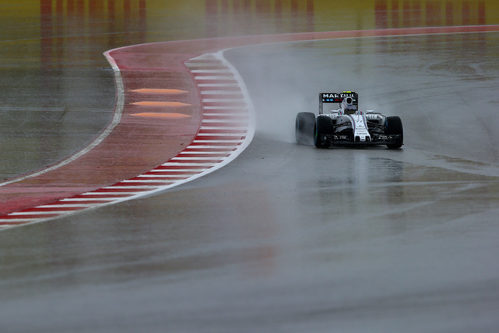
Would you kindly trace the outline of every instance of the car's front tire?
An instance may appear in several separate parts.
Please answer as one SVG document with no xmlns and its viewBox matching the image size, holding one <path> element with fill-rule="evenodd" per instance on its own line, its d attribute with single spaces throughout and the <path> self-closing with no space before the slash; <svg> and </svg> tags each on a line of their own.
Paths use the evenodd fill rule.
<svg viewBox="0 0 499 333">
<path fill-rule="evenodd" d="M 333 132 L 333 122 L 331 118 L 326 116 L 319 116 L 316 120 L 314 131 L 314 143 L 317 148 L 327 148 L 330 146 L 330 142 L 328 138 Z"/>
<path fill-rule="evenodd" d="M 401 119 L 397 116 L 393 116 L 391 117 L 387 117 L 385 121 L 385 134 L 390 135 L 400 135 L 400 137 L 394 142 L 390 144 L 386 144 L 389 149 L 396 149 L 400 148 L 403 144 L 403 128 Z"/>
</svg>

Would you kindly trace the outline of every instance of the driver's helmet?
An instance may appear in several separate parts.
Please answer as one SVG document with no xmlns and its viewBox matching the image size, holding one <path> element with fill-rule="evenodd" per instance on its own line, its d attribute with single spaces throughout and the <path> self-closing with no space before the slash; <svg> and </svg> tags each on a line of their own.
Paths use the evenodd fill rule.
<svg viewBox="0 0 499 333">
<path fill-rule="evenodd" d="M 341 106 L 342 109 L 344 114 L 353 114 L 357 112 L 357 105 L 353 104 L 353 100 L 351 97 L 347 97 L 343 99 Z"/>
</svg>

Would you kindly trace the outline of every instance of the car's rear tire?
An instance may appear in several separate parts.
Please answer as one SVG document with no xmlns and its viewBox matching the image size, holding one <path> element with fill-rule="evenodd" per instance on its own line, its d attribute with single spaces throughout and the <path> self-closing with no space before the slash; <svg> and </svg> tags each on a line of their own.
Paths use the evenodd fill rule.
<svg viewBox="0 0 499 333">
<path fill-rule="evenodd" d="M 396 141 L 386 146 L 390 149 L 396 149 L 400 148 L 403 144 L 403 128 L 401 119 L 397 116 L 393 116 L 391 117 L 387 117 L 385 121 L 385 134 L 390 135 L 400 135 L 399 139 Z"/>
<path fill-rule="evenodd" d="M 319 116 L 316 120 L 314 131 L 314 143 L 317 148 L 328 148 L 330 145 L 330 140 L 328 139 L 333 133 L 334 128 L 333 127 L 333 122 L 331 118 L 326 116 Z"/>
<path fill-rule="evenodd" d="M 315 114 L 310 112 L 302 112 L 297 114 L 296 120 L 295 131 L 296 143 L 306 145 L 313 145 L 313 140 L 315 121 Z"/>
</svg>

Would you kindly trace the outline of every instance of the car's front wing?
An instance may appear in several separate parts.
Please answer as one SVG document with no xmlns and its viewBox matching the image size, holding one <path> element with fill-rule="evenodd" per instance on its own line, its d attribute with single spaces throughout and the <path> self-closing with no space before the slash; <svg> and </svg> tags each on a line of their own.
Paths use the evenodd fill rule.
<svg viewBox="0 0 499 333">
<path fill-rule="evenodd" d="M 329 141 L 331 146 L 349 146 L 353 145 L 358 146 L 367 146 L 384 145 L 388 145 L 397 143 L 400 139 L 400 134 L 394 135 L 372 135 L 370 140 L 365 141 L 355 140 L 350 136 L 333 134 L 333 135 L 328 136 Z"/>
</svg>

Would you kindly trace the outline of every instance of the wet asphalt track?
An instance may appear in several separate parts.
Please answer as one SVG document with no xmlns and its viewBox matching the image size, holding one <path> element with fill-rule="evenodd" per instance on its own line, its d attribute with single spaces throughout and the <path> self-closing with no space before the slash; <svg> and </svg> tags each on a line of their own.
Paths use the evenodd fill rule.
<svg viewBox="0 0 499 333">
<path fill-rule="evenodd" d="M 11 332 L 114 332 L 235 332 L 494 332 L 499 326 L 499 266 L 495 257 L 498 250 L 499 156 L 496 149 L 499 74 L 497 33 L 469 35 L 385 38 L 261 46 L 232 50 L 226 55 L 240 71 L 247 84 L 257 111 L 258 128 L 254 143 L 233 163 L 209 176 L 160 195 L 79 214 L 66 219 L 0 232 L 1 273 L 0 329 Z M 397 152 L 382 148 L 320 150 L 291 143 L 295 112 L 316 108 L 319 89 L 356 89 L 360 94 L 360 106 L 402 116 L 404 122 L 406 146 Z"/>
<path fill-rule="evenodd" d="M 59 24 L 56 31 L 44 31 L 45 37 L 33 36 L 28 32 L 33 25 L 34 18 L 29 17 L 21 25 L 3 21 L 0 26 L 4 34 L 0 39 L 1 74 L 0 79 L 0 165 L 0 182 L 45 167 L 67 157 L 90 143 L 112 118 L 114 101 L 114 84 L 113 73 L 105 59 L 99 55 L 106 49 L 108 36 L 102 35 L 93 39 L 93 43 L 77 34 L 71 35 L 72 22 L 67 21 L 65 26 Z"/>
</svg>

